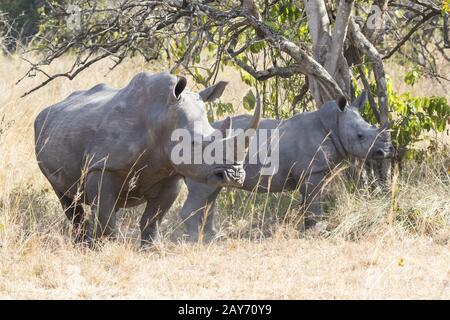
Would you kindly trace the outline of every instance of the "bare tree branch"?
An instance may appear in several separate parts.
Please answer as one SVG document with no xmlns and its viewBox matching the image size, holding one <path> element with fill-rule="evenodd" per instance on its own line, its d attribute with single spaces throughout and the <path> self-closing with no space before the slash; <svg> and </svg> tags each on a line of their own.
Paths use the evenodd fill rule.
<svg viewBox="0 0 450 320">
<path fill-rule="evenodd" d="M 319 63 L 303 49 L 279 34 L 273 31 L 262 22 L 257 20 L 253 17 L 247 17 L 247 20 L 253 27 L 261 32 L 266 40 L 273 46 L 292 57 L 301 69 L 301 73 L 314 77 L 319 81 L 324 93 L 324 97 L 326 97 L 330 100 L 334 99 L 339 95 L 343 95 L 342 91 L 334 79 L 329 74 L 320 63 Z"/>
<path fill-rule="evenodd" d="M 380 123 L 380 116 L 379 112 L 377 108 L 371 92 L 370 89 L 370 85 L 367 79 L 361 66 L 358 66 L 358 70 L 360 75 L 361 80 L 363 83 L 364 89 L 367 90 L 368 94 L 368 96 L 369 104 L 374 115 L 378 122 Z"/>
<path fill-rule="evenodd" d="M 306 80 L 304 85 L 303 85 L 299 91 L 299 92 L 294 98 L 292 102 L 291 109 L 291 110 L 293 114 L 295 113 L 295 109 L 297 105 L 304 97 L 307 93 L 309 89 L 309 87 L 308 80 Z"/>
<path fill-rule="evenodd" d="M 384 69 L 383 62 L 381 56 L 376 49 L 372 44 L 364 35 L 361 31 L 359 26 L 352 18 L 351 21 L 350 26 L 352 41 L 354 46 L 367 56 L 373 65 L 374 74 L 377 85 L 377 93 L 378 101 L 380 112 L 380 122 L 384 125 L 388 123 L 389 119 L 389 113 L 387 92 L 386 75 Z"/>
<path fill-rule="evenodd" d="M 404 36 L 402 40 L 398 42 L 398 43 L 394 48 L 390 50 L 390 52 L 383 57 L 383 59 L 387 59 L 391 57 L 394 53 L 398 51 L 398 49 L 402 47 L 405 43 L 405 42 L 409 40 L 412 35 L 425 23 L 432 18 L 438 15 L 440 13 L 435 11 L 431 11 L 425 16 L 419 22 L 414 25 L 408 33 Z"/>
<path fill-rule="evenodd" d="M 450 14 L 448 13 L 446 13 L 444 14 L 443 29 L 444 47 L 446 48 L 450 48 L 450 37 L 449 32 L 450 34 L 449 22 L 449 18 Z"/>
<path fill-rule="evenodd" d="M 353 5 L 353 0 L 340 0 L 339 5 L 336 21 L 334 25 L 333 32 L 331 40 L 330 48 L 328 50 L 327 56 L 325 64 L 325 68 L 334 79 L 337 68 L 338 61 L 342 54 L 345 39 Z"/>
<path fill-rule="evenodd" d="M 324 0 L 315 0 L 313 1 L 309 0 L 304 2 L 307 14 L 308 24 L 310 29 L 310 33 L 313 44 L 314 57 L 315 57 L 321 65 L 324 61 L 325 56 L 324 55 L 325 51 L 324 49 L 329 41 L 330 35 L 330 20 L 329 20 Z"/>
<path fill-rule="evenodd" d="M 265 70 L 257 71 L 251 67 L 235 57 L 231 54 L 229 54 L 234 63 L 235 63 L 242 69 L 254 77 L 256 80 L 263 81 L 273 77 L 278 76 L 283 78 L 287 78 L 300 73 L 304 70 L 298 65 L 296 64 L 284 67 L 272 67 Z"/>
</svg>

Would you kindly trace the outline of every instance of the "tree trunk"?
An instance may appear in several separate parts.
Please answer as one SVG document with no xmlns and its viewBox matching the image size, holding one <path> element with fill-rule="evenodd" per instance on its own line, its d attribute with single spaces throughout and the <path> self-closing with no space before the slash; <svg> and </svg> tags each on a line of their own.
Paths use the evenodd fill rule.
<svg viewBox="0 0 450 320">
<path fill-rule="evenodd" d="M 353 45 L 360 51 L 367 56 L 372 64 L 376 83 L 377 85 L 377 92 L 379 111 L 379 119 L 382 126 L 387 125 L 389 121 L 389 114 L 387 90 L 386 76 L 381 55 L 373 45 L 365 36 L 361 31 L 357 23 L 352 19 L 350 23 L 351 37 Z M 377 163 L 371 165 L 372 169 L 376 178 L 379 181 L 385 186 L 387 186 L 390 175 L 388 174 L 391 168 L 391 164 L 390 160 L 381 160 Z M 377 170 L 373 170 L 374 167 Z"/>
<path fill-rule="evenodd" d="M 389 116 L 386 79 L 382 58 L 374 46 L 361 31 L 359 27 L 353 20 L 351 14 L 354 2 L 351 0 L 340 0 L 336 14 L 336 18 L 332 34 L 330 28 L 330 23 L 325 3 L 323 0 L 305 0 L 305 9 L 307 14 L 308 24 L 313 45 L 313 55 L 315 60 L 320 63 L 336 82 L 349 101 L 352 96 L 350 66 L 343 53 L 348 31 L 351 33 L 350 37 L 355 48 L 368 57 L 372 64 L 377 85 L 377 92 L 379 111 L 377 115 L 382 125 L 388 124 Z M 330 100 L 330 96 L 322 90 L 320 84 L 315 77 L 309 75 L 308 79 L 311 93 L 318 107 L 322 105 L 325 101 Z M 385 183 L 389 177 L 390 161 L 386 160 L 375 164 L 371 162 L 368 166 L 372 168 L 372 174 L 380 181 Z M 380 39 L 380 30 L 384 28 L 382 16 L 380 21 L 376 21 L 380 25 L 367 31 L 368 37 L 374 39 Z M 382 15 L 386 12 L 388 0 L 378 0 L 376 3 Z"/>
</svg>

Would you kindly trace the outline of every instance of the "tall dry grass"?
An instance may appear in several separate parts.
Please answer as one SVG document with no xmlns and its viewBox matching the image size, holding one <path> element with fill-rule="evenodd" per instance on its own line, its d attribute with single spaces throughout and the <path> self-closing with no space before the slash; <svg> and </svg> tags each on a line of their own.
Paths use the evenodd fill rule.
<svg viewBox="0 0 450 320">
<path fill-rule="evenodd" d="M 40 79 L 31 79 L 17 86 L 13 84 L 26 70 L 26 64 L 17 58 L 0 57 L 0 177 L 0 298 L 397 298 L 450 298 L 450 181 L 448 169 L 450 160 L 448 152 L 439 154 L 420 163 L 409 163 L 402 174 L 394 179 L 391 194 L 367 187 L 355 191 L 340 174 L 329 185 L 325 204 L 326 216 L 316 232 L 300 233 L 292 224 L 301 214 L 299 193 L 269 194 L 251 194 L 240 191 L 222 192 L 218 200 L 217 224 L 218 236 L 212 243 L 204 245 L 183 243 L 182 222 L 177 216 L 186 194 L 181 194 L 163 222 L 160 240 L 154 250 L 142 252 L 137 248 L 138 222 L 143 208 L 121 211 L 117 242 L 106 242 L 99 250 L 91 251 L 73 246 L 69 236 L 68 225 L 55 195 L 37 167 L 33 147 L 33 120 L 41 109 L 64 98 L 74 90 L 87 88 L 103 81 L 121 88 L 139 71 L 164 69 L 164 65 L 146 64 L 139 60 L 128 61 L 104 77 L 108 63 L 98 64 L 72 81 L 60 80 L 25 98 L 18 97 Z M 238 105 L 243 91 L 238 75 L 228 70 L 220 77 L 232 81 L 224 99 Z M 61 69 L 69 64 L 71 60 L 66 58 L 53 68 Z"/>
</svg>

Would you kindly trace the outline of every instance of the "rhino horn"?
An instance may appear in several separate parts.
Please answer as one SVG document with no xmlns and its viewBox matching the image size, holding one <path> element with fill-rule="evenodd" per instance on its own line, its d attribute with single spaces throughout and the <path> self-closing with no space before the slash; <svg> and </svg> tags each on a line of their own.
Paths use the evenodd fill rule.
<svg viewBox="0 0 450 320">
<path fill-rule="evenodd" d="M 237 135 L 233 137 L 233 142 L 235 153 L 236 159 L 238 162 L 244 160 L 246 152 L 245 152 L 248 148 L 252 137 L 256 134 L 256 130 L 259 125 L 261 117 L 261 103 L 259 94 L 257 91 L 256 96 L 256 104 L 253 116 L 247 127 Z M 242 140 L 244 143 L 244 148 L 240 148 Z"/>
<path fill-rule="evenodd" d="M 260 96 L 258 92 L 256 92 L 256 104 L 253 117 L 249 124 L 244 133 L 248 131 L 249 130 L 251 130 L 252 137 L 255 133 L 255 131 L 258 127 L 260 122 L 261 116 L 261 105 Z M 245 149 L 249 148 L 250 140 L 250 136 L 249 138 L 245 139 Z"/>
</svg>

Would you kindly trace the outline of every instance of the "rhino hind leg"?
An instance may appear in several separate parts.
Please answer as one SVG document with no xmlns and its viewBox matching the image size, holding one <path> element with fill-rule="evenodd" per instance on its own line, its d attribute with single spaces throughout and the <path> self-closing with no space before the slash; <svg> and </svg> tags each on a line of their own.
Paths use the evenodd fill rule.
<svg viewBox="0 0 450 320">
<path fill-rule="evenodd" d="M 65 195 L 61 195 L 57 192 L 60 202 L 62 206 L 67 219 L 71 222 L 73 227 L 72 232 L 73 238 L 75 243 L 81 243 L 87 240 L 88 233 L 88 227 L 87 220 L 85 220 L 85 213 L 81 203 L 77 202 L 73 199 Z"/>
<path fill-rule="evenodd" d="M 321 220 L 322 216 L 322 207 L 321 203 L 322 199 L 321 190 L 324 180 L 324 175 L 320 173 L 321 174 L 312 174 L 307 180 L 301 187 L 301 192 L 303 195 L 304 200 L 303 202 L 305 213 L 304 225 L 304 229 L 307 230 L 312 228 Z"/>
<path fill-rule="evenodd" d="M 88 173 L 85 190 L 87 201 L 91 206 L 91 210 L 94 218 L 94 225 L 94 238 L 101 238 L 103 237 L 110 238 L 114 235 L 116 219 L 116 212 L 118 209 L 118 204 L 120 189 L 122 185 L 122 181 L 111 172 L 103 171 L 94 171 Z"/>
</svg>

